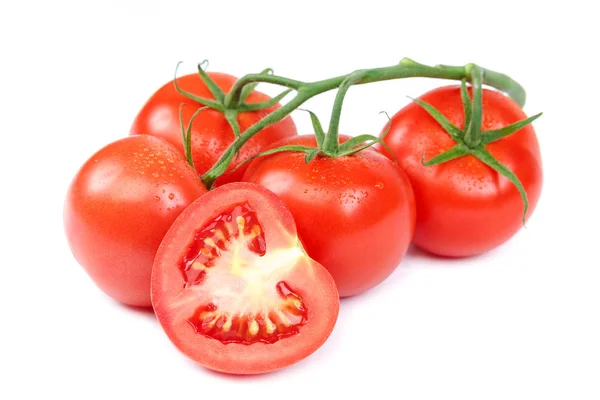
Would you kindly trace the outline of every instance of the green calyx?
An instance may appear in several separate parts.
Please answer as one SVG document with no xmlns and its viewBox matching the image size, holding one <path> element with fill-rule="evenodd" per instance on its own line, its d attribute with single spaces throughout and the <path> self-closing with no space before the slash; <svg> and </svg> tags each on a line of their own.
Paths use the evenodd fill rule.
<svg viewBox="0 0 600 400">
<path fill-rule="evenodd" d="M 423 155 L 422 162 L 424 166 L 431 166 L 440 164 L 468 155 L 472 155 L 508 179 L 516 188 L 519 192 L 524 205 L 522 220 L 524 225 L 528 206 L 528 200 L 526 191 L 516 174 L 502 164 L 487 150 L 485 146 L 513 134 L 531 123 L 542 115 L 541 113 L 496 130 L 482 131 L 482 96 L 485 71 L 470 63 L 467 67 L 467 74 L 471 81 L 472 89 L 472 98 L 470 100 L 466 84 L 466 79 L 461 79 L 461 96 L 465 117 L 464 129 L 460 129 L 451 123 L 444 115 L 431 105 L 419 99 L 412 99 L 437 121 L 456 143 L 451 149 L 425 161 L 426 155 Z"/>
<path fill-rule="evenodd" d="M 365 134 L 356 136 L 342 143 L 338 143 L 337 124 L 335 130 L 326 133 L 323 128 L 316 114 L 309 110 L 302 110 L 309 113 L 315 134 L 317 146 L 313 147 L 300 145 L 285 145 L 262 152 L 246 160 L 237 166 L 236 169 L 256 158 L 283 152 L 297 152 L 305 154 L 305 162 L 308 164 L 318 156 L 333 158 L 348 156 L 352 155 L 368 148 L 377 143 L 381 143 L 390 153 L 395 158 L 392 151 L 383 140 L 383 139 L 390 129 L 390 124 L 380 136 Z M 328 143 L 335 143 L 332 149 L 326 147 Z M 335 141 L 327 140 L 332 137 L 336 137 Z"/>
<path fill-rule="evenodd" d="M 243 112 L 262 110 L 271 107 L 276 104 L 292 90 L 287 90 L 275 97 L 264 102 L 247 104 L 245 101 L 260 82 L 255 82 L 244 86 L 239 93 L 236 100 L 232 102 L 231 96 L 225 94 L 222 90 L 209 75 L 206 71 L 208 64 L 208 60 L 205 60 L 197 65 L 198 74 L 214 98 L 212 99 L 201 97 L 181 89 L 177 81 L 178 69 L 182 62 L 177 63 L 173 84 L 177 92 L 190 99 L 200 104 L 201 107 L 196 112 L 190 120 L 187 130 L 183 128 L 182 111 L 180 108 L 180 122 L 182 125 L 182 132 L 185 154 L 189 163 L 193 166 L 191 151 L 191 131 L 192 123 L 199 112 L 209 108 L 221 112 L 229 124 L 236 138 L 239 138 L 241 134 L 238 119 L 238 115 Z M 259 73 L 262 76 L 267 76 L 273 73 L 272 69 L 268 68 Z"/>
</svg>

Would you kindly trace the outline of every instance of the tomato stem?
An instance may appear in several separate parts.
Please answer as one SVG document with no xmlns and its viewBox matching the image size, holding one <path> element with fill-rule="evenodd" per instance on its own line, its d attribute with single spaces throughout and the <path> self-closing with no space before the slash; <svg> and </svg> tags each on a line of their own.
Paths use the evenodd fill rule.
<svg viewBox="0 0 600 400">
<path fill-rule="evenodd" d="M 468 127 L 465 124 L 465 132 L 463 140 L 468 147 L 472 149 L 478 147 L 481 141 L 482 109 L 482 83 L 484 76 L 483 70 L 476 66 L 472 66 L 470 69 L 471 81 L 473 89 L 473 98 L 471 107 L 469 109 L 470 115 Z"/>
<path fill-rule="evenodd" d="M 366 75 L 367 71 L 363 70 L 364 71 L 357 71 L 349 75 L 340 85 L 334 102 L 329 128 L 323 144 L 323 149 L 324 153 L 333 156 L 339 155 L 339 126 L 344 98 L 349 88 L 354 84 L 360 81 Z"/>
<path fill-rule="evenodd" d="M 261 82 L 275 84 L 296 90 L 307 84 L 303 82 L 274 75 L 267 72 L 265 72 L 258 74 L 249 74 L 237 80 L 224 100 L 224 104 L 226 108 L 232 108 L 234 109 L 239 107 L 241 102 L 244 98 L 243 95 L 244 89 L 246 85 L 255 85 Z"/>
<path fill-rule="evenodd" d="M 248 97 L 254 90 L 256 87 L 260 82 L 256 82 L 247 85 L 242 89 L 240 97 L 240 102 L 241 102 L 245 101 Z M 260 72 L 260 74 L 273 74 L 273 70 L 270 68 L 268 68 Z"/>
<path fill-rule="evenodd" d="M 238 151 L 253 136 L 265 128 L 282 120 L 308 100 L 313 97 L 333 89 L 339 88 L 333 110 L 329 133 L 326 137 L 323 148 L 330 153 L 339 150 L 338 135 L 338 129 L 341 112 L 341 107 L 345 94 L 351 85 L 360 84 L 412 77 L 425 77 L 441 79 L 459 80 L 468 79 L 472 81 L 479 79 L 480 83 L 489 85 L 506 93 L 520 105 L 524 105 L 526 97 L 524 88 L 511 78 L 506 75 L 479 67 L 474 64 L 468 64 L 464 66 L 457 66 L 437 65 L 432 67 L 418 63 L 405 57 L 398 64 L 387 67 L 357 70 L 349 74 L 314 82 L 305 82 L 267 73 L 250 74 L 238 79 L 223 101 L 223 109 L 236 109 L 243 108 L 243 94 L 247 85 L 253 85 L 260 82 L 275 84 L 292 89 L 296 92 L 295 96 L 286 104 L 270 113 L 239 135 L 210 170 L 203 175 L 202 180 L 208 188 L 212 187 L 215 180 L 224 173 Z M 481 133 L 478 140 L 481 141 Z"/>
</svg>

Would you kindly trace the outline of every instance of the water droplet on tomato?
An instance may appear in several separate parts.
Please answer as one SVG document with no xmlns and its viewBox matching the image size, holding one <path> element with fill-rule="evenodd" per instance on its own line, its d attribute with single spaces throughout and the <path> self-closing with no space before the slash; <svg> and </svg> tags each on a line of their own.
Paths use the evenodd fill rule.
<svg viewBox="0 0 600 400">
<path fill-rule="evenodd" d="M 378 189 L 382 189 L 384 188 L 384 184 L 380 182 L 377 183 L 373 186 Z"/>
<path fill-rule="evenodd" d="M 160 201 L 160 197 L 158 196 L 154 196 L 153 199 L 155 201 Z"/>
<path fill-rule="evenodd" d="M 152 172 L 152 177 L 157 179 L 158 178 L 161 176 L 157 173 L 155 171 L 153 174 Z"/>
<path fill-rule="evenodd" d="M 170 193 L 168 196 L 169 199 L 172 200 L 173 200 L 175 196 L 174 193 Z"/>
</svg>

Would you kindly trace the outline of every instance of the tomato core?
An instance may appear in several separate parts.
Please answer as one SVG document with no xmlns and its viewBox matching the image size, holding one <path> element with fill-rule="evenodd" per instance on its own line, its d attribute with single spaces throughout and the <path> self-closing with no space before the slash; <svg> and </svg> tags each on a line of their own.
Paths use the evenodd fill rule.
<svg viewBox="0 0 600 400">
<path fill-rule="evenodd" d="M 283 338 L 298 334 L 300 327 L 306 323 L 308 313 L 302 298 L 282 278 L 284 273 L 295 265 L 295 260 L 303 254 L 300 248 L 267 251 L 264 231 L 255 211 L 246 203 L 236 205 L 217 215 L 197 231 L 179 266 L 184 276 L 184 291 L 191 290 L 203 291 L 203 287 L 212 294 L 207 297 L 198 296 L 200 304 L 187 320 L 197 333 L 227 343 L 253 344 L 258 342 L 273 343 Z"/>
</svg>

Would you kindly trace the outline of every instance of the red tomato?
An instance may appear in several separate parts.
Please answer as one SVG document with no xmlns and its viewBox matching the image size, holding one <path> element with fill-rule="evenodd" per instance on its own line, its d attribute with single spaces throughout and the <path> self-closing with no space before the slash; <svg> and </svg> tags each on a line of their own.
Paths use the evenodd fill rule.
<svg viewBox="0 0 600 400">
<path fill-rule="evenodd" d="M 421 162 L 423 155 L 428 160 L 454 146 L 455 142 L 427 112 L 415 103 L 411 103 L 392 117 L 391 128 L 384 141 L 392 148 L 401 166 L 407 174 L 414 188 L 417 205 L 417 222 L 414 242 L 418 247 L 435 254 L 445 256 L 469 256 L 485 252 L 498 246 L 514 235 L 522 226 L 523 203 L 518 191 L 510 181 L 471 155 L 434 166 L 424 167 Z M 542 186 L 542 166 L 538 142 L 533 128 L 529 125 L 513 134 L 485 147 L 499 161 L 515 173 L 522 183 L 528 196 L 529 206 L 527 217 L 531 215 L 539 199 Z M 484 90 L 482 131 L 497 129 L 526 118 L 520 107 L 508 97 L 496 91 Z M 464 125 L 464 115 L 459 86 L 449 86 L 436 89 L 423 95 L 420 99 L 434 106 L 456 126 L 462 129 Z"/>
<path fill-rule="evenodd" d="M 107 294 L 120 302 L 131 305 L 147 307 L 151 306 L 150 282 L 153 259 L 164 234 L 183 209 L 206 191 L 198 176 L 175 147 L 161 139 L 149 136 L 133 136 L 111 143 L 92 156 L 81 168 L 70 185 L 64 208 L 64 222 L 68 241 L 73 254 L 98 286 Z"/>
<path fill-rule="evenodd" d="M 191 117 L 201 105 L 177 92 L 172 81 L 167 83 L 154 93 L 138 114 L 131 128 L 131 134 L 147 134 L 163 138 L 175 145 L 183 152 L 183 148 L 179 114 L 180 105 L 184 103 L 183 120 L 186 127 Z M 233 131 L 222 113 L 211 109 L 205 109 L 198 114 L 192 125 L 192 151 L 194 164 L 199 174 L 203 174 L 211 168 L 235 138 Z M 290 116 L 277 123 L 264 129 L 249 140 L 241 149 L 238 157 L 230 165 L 228 171 L 232 170 L 242 161 L 257 154 L 274 141 L 297 134 L 295 125 Z M 210 99 L 215 99 L 198 74 L 190 74 L 176 79 L 180 88 L 197 96 Z M 258 111 L 240 113 L 238 117 L 241 133 L 280 106 L 278 105 Z M 235 77 L 220 73 L 207 73 L 226 94 L 236 81 Z M 240 180 L 246 168 L 245 164 L 234 172 L 227 172 L 216 181 L 216 185 Z M 256 103 L 268 100 L 269 96 L 254 90 L 245 101 L 249 103 Z"/>
<path fill-rule="evenodd" d="M 307 256 L 299 241 L 292 215 L 278 197 L 262 187 L 246 183 L 232 183 L 220 187 L 208 193 L 190 205 L 179 217 L 165 236 L 156 256 L 152 278 L 152 299 L 155 312 L 169 338 L 185 355 L 208 368 L 228 373 L 243 374 L 263 373 L 284 367 L 307 357 L 323 344 L 332 331 L 338 315 L 339 301 L 334 281 L 322 266 Z"/>
<path fill-rule="evenodd" d="M 299 233 L 309 255 L 328 269 L 335 281 L 342 297 L 358 294 L 380 283 L 396 268 L 406 252 L 413 235 L 415 219 L 415 208 L 413 192 L 405 174 L 387 158 L 373 150 L 367 149 L 354 155 L 336 158 L 318 157 L 306 164 L 303 153 L 286 152 L 258 158 L 252 161 L 243 179 L 264 186 L 278 195 L 290 209 L 295 218 Z M 296 137 L 278 142 L 272 147 L 292 144 L 316 147 L 316 138 L 312 135 Z"/>
</svg>

